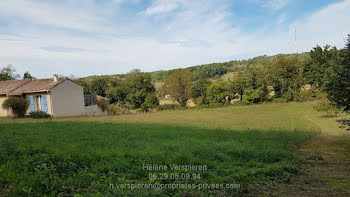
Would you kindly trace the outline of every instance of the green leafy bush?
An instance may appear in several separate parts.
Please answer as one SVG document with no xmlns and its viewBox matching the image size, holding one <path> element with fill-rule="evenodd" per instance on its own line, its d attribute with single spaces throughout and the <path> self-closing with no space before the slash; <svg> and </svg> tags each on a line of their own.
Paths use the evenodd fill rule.
<svg viewBox="0 0 350 197">
<path fill-rule="evenodd" d="M 104 113 L 104 111 L 109 109 L 110 105 L 110 103 L 106 100 L 98 100 L 97 102 L 98 108 L 99 106 L 102 110 Z"/>
<path fill-rule="evenodd" d="M 156 107 L 156 110 L 158 111 L 169 110 L 181 109 L 185 108 L 175 104 L 163 104 L 165 105 L 160 105 Z"/>
<path fill-rule="evenodd" d="M 216 103 L 229 104 L 232 99 L 236 98 L 236 97 L 233 91 L 231 91 L 229 83 L 223 81 L 219 81 L 219 82 L 214 83 L 207 88 L 207 92 L 206 92 L 208 99 L 210 103 Z"/>
<path fill-rule="evenodd" d="M 285 98 L 281 98 L 283 97 L 279 98 L 275 98 L 271 101 L 274 103 L 286 103 L 289 101 Z"/>
<path fill-rule="evenodd" d="M 105 112 L 107 110 L 111 113 L 115 115 L 118 114 L 128 113 L 129 109 L 121 106 L 113 105 L 115 104 L 110 104 L 108 100 L 98 100 L 97 103 L 98 107 L 101 108 L 102 112 Z"/>
<path fill-rule="evenodd" d="M 21 118 L 25 117 L 25 115 L 29 107 L 29 103 L 26 99 L 19 97 L 9 97 L 4 101 L 2 105 L 3 109 L 7 110 L 11 110 L 11 111 L 16 118 Z"/>
<path fill-rule="evenodd" d="M 217 108 L 225 106 L 229 106 L 228 104 L 220 103 L 211 103 L 207 104 L 203 104 L 195 106 L 195 108 L 200 108 L 198 109 L 205 108 Z"/>
<path fill-rule="evenodd" d="M 122 113 L 122 114 L 127 111 L 128 111 L 128 110 L 118 106 L 114 105 L 109 105 L 107 109 L 107 110 L 113 114 L 114 115 Z"/>
<path fill-rule="evenodd" d="M 159 100 L 156 95 L 156 94 L 152 93 L 154 94 L 148 94 L 145 99 L 145 101 L 141 106 L 141 111 L 143 112 L 147 112 L 151 109 L 157 107 L 159 104 Z"/>
<path fill-rule="evenodd" d="M 261 87 L 256 89 L 250 88 L 246 89 L 245 92 L 242 102 L 246 104 L 257 103 L 258 103 L 262 101 L 267 100 L 268 91 L 267 87 Z"/>
<path fill-rule="evenodd" d="M 341 124 L 342 125 L 344 125 L 340 127 L 341 129 L 341 127 L 344 128 L 345 126 L 346 130 L 350 131 L 350 119 L 340 119 L 342 120 L 337 120 L 337 122 Z"/>
<path fill-rule="evenodd" d="M 30 112 L 29 117 L 31 118 L 40 119 L 47 118 L 51 118 L 51 115 L 43 111 L 36 111 L 34 112 Z"/>
<path fill-rule="evenodd" d="M 310 86 L 312 87 L 308 90 L 304 88 L 302 89 L 296 99 L 296 101 L 302 102 L 307 101 L 314 101 L 319 99 L 323 99 L 326 95 L 319 89 L 313 86 Z"/>
<path fill-rule="evenodd" d="M 332 115 L 332 114 L 336 115 L 342 111 L 336 107 L 337 106 L 332 105 L 330 101 L 326 98 L 324 98 L 320 100 L 315 104 L 314 103 L 313 108 L 320 112 L 324 112 L 328 115 Z"/>
</svg>

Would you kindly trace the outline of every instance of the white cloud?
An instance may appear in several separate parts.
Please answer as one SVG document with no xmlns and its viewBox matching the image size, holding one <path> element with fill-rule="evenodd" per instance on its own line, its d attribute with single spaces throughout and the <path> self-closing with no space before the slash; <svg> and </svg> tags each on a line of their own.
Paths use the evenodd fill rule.
<svg viewBox="0 0 350 197">
<path fill-rule="evenodd" d="M 343 2 L 337 3 L 332 4 L 320 10 L 305 18 L 299 20 L 291 25 L 296 26 L 297 30 L 297 35 L 298 45 L 300 46 L 300 50 L 307 50 L 314 46 L 318 44 L 322 46 L 328 44 L 343 48 L 345 45 L 343 38 L 343 33 L 350 33 L 349 27 L 350 25 L 350 21 L 348 20 L 350 17 L 350 0 L 344 0 Z"/>
<path fill-rule="evenodd" d="M 83 31 L 92 32 L 104 30 L 109 29 L 105 27 L 112 25 L 107 21 L 103 17 L 97 16 L 91 11 L 87 9 L 77 9 L 76 7 L 72 7 L 65 5 L 65 6 L 58 3 L 54 5 L 48 3 L 44 1 L 13 0 L 11 2 L 7 1 L 0 1 L 0 16 L 9 20 L 19 20 L 34 24 L 41 25 L 46 25 L 57 28 L 65 28 L 75 30 L 79 30 Z M 85 5 L 93 4 L 89 0 L 85 1 Z"/>
<path fill-rule="evenodd" d="M 159 14 L 170 12 L 178 8 L 183 1 L 181 0 L 155 0 L 150 7 L 149 7 L 145 10 L 140 13 L 142 13 L 146 15 L 150 15 Z"/>
<path fill-rule="evenodd" d="M 262 5 L 262 7 L 269 8 L 274 10 L 278 10 L 284 8 L 289 2 L 289 0 L 263 0 Z"/>
<path fill-rule="evenodd" d="M 52 73 L 81 76 L 100 74 L 124 73 L 134 68 L 140 68 L 145 71 L 183 67 L 207 63 L 252 57 L 257 55 L 295 52 L 293 28 L 297 26 L 298 51 L 308 51 L 317 44 L 323 45 L 328 44 L 344 47 L 343 33 L 349 33 L 350 0 L 328 6 L 304 18 L 300 18 L 290 25 L 291 29 L 281 30 L 283 25 L 271 34 L 266 35 L 263 30 L 248 34 L 241 31 L 238 25 L 234 26 L 234 19 L 226 1 L 204 0 L 206 1 L 181 1 L 181 8 L 171 13 L 171 18 L 164 23 L 149 26 L 148 17 L 140 16 L 144 21 L 137 21 L 123 25 L 115 24 L 111 26 L 104 24 L 112 24 L 111 19 L 92 12 L 89 8 L 72 11 L 73 7 L 54 6 L 36 1 L 25 1 L 27 6 L 18 10 L 14 10 L 15 5 L 8 5 L 0 0 L 0 15 L 6 17 L 14 17 L 30 21 L 36 24 L 44 24 L 54 28 L 45 29 L 40 26 L 28 24 L 22 27 L 22 23 L 10 20 L 12 29 L 2 33 L 0 25 L 0 65 L 12 64 L 16 66 L 20 72 L 29 71 L 38 77 L 51 77 Z M 93 33 L 87 36 L 64 30 L 60 28 L 76 29 Z M 125 32 L 135 32 L 139 34 L 126 34 L 122 37 L 115 36 L 114 32 L 121 29 Z M 163 17 L 156 14 L 152 18 L 158 22 Z M 280 19 L 276 19 L 276 24 L 283 19 L 283 14 Z M 38 8 L 45 10 L 33 13 Z M 46 19 L 40 17 L 54 17 Z M 19 0 L 14 2 L 25 2 Z"/>
<path fill-rule="evenodd" d="M 279 25 L 285 22 L 287 19 L 288 18 L 286 13 L 281 14 L 278 18 L 277 23 Z"/>
</svg>

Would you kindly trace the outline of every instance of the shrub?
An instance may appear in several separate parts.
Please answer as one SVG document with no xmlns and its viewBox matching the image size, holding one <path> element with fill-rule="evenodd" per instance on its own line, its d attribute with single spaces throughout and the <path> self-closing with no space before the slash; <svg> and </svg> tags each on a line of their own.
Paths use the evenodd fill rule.
<svg viewBox="0 0 350 197">
<path fill-rule="evenodd" d="M 344 126 L 339 127 L 342 128 L 346 128 L 347 127 L 348 132 L 350 129 L 350 119 L 340 119 L 342 120 L 338 120 L 336 121 Z"/>
<path fill-rule="evenodd" d="M 250 88 L 246 89 L 245 92 L 242 102 L 246 104 L 257 103 L 258 103 L 262 101 L 267 100 L 268 91 L 267 87 L 261 87 L 256 89 Z"/>
<path fill-rule="evenodd" d="M 202 104 L 195 107 L 200 109 L 201 108 L 217 108 L 225 106 L 225 105 L 228 106 L 228 104 L 220 103 L 211 103 L 207 104 Z"/>
<path fill-rule="evenodd" d="M 108 104 L 107 110 L 113 114 L 114 115 L 121 113 L 123 113 L 124 112 L 122 108 L 115 105 L 112 105 Z"/>
<path fill-rule="evenodd" d="M 180 105 L 184 107 L 189 99 L 190 99 L 192 92 L 192 79 L 193 77 L 191 72 L 180 69 L 176 69 L 178 70 L 174 70 L 172 74 L 166 79 L 162 88 L 165 94 L 168 94 L 177 101 Z"/>
<path fill-rule="evenodd" d="M 150 108 L 151 109 L 157 107 L 159 104 L 159 100 L 156 95 L 157 94 L 148 94 L 145 99 L 145 101 L 141 106 L 141 111 L 144 112 L 148 112 Z"/>
<path fill-rule="evenodd" d="M 129 108 L 124 105 L 121 105 L 111 104 L 107 101 L 109 100 L 101 100 L 97 101 L 98 108 L 99 107 L 100 107 L 104 113 L 107 109 L 109 111 L 107 112 L 114 114 L 112 115 L 121 114 L 125 114 L 130 113 Z"/>
<path fill-rule="evenodd" d="M 29 117 L 31 118 L 40 119 L 47 118 L 51 118 L 51 115 L 43 111 L 36 111 L 34 112 L 30 112 Z"/>
<path fill-rule="evenodd" d="M 272 101 L 272 102 L 277 103 L 284 103 L 288 102 L 288 99 L 280 97 L 281 98 L 274 98 Z"/>
<path fill-rule="evenodd" d="M 2 105 L 3 109 L 7 110 L 11 110 L 14 116 L 14 117 L 18 118 L 22 118 L 26 116 L 25 115 L 29 107 L 29 103 L 26 99 L 19 97 L 9 97 L 4 101 Z"/>
<path fill-rule="evenodd" d="M 104 111 L 109 109 L 110 105 L 108 101 L 106 100 L 98 100 L 97 102 L 98 108 L 99 106 L 102 110 L 103 113 Z"/>
<path fill-rule="evenodd" d="M 322 99 L 317 102 L 317 103 L 313 105 L 313 108 L 320 112 L 326 112 L 327 115 L 331 115 L 332 114 L 336 115 L 342 111 L 333 105 L 331 103 L 327 98 L 322 98 Z"/>
<path fill-rule="evenodd" d="M 175 104 L 163 104 L 165 105 L 160 105 L 156 107 L 156 110 L 158 111 L 169 110 L 181 109 L 185 108 Z"/>
<path fill-rule="evenodd" d="M 229 83 L 221 81 L 214 83 L 207 88 L 207 92 L 206 92 L 208 99 L 209 102 L 212 103 L 216 103 L 229 104 L 232 99 L 236 98 L 235 94 L 231 91 Z"/>
</svg>

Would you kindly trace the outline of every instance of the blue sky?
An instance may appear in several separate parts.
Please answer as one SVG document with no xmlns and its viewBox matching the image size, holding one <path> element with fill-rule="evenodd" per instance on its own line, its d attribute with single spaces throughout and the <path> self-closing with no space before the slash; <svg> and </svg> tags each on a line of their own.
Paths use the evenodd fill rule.
<svg viewBox="0 0 350 197">
<path fill-rule="evenodd" d="M 93 75 L 125 73 L 134 68 L 139 68 L 144 71 L 164 70 L 215 62 L 244 59 L 265 54 L 269 55 L 307 51 L 318 44 L 322 46 L 328 44 L 342 48 L 345 44 L 344 38 L 350 33 L 350 0 L 239 0 L 41 0 L 1 0 L 0 5 L 0 66 L 12 64 L 20 74 L 27 70 L 38 78 L 49 77 L 56 73 L 68 76 L 72 74 L 78 77 Z M 297 40 L 295 43 L 295 29 L 297 34 Z"/>
</svg>

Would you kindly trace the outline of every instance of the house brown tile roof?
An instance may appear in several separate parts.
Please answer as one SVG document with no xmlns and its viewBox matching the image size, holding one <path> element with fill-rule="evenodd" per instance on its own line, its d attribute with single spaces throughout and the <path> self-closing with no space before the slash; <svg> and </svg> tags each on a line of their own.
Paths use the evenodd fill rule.
<svg viewBox="0 0 350 197">
<path fill-rule="evenodd" d="M 12 91 L 21 86 L 31 81 L 30 79 L 27 79 L 23 80 L 14 80 L 0 81 L 0 95 L 3 94 L 7 94 Z"/>
<path fill-rule="evenodd" d="M 51 90 L 54 87 L 64 81 L 68 79 L 69 78 L 63 77 L 65 78 L 58 78 L 58 79 L 57 83 L 56 81 L 55 83 L 53 78 L 43 79 L 36 79 L 30 80 L 32 79 L 20 80 L 16 80 L 0 81 L 0 94 L 15 95 L 21 95 L 24 93 L 42 92 Z"/>
</svg>

